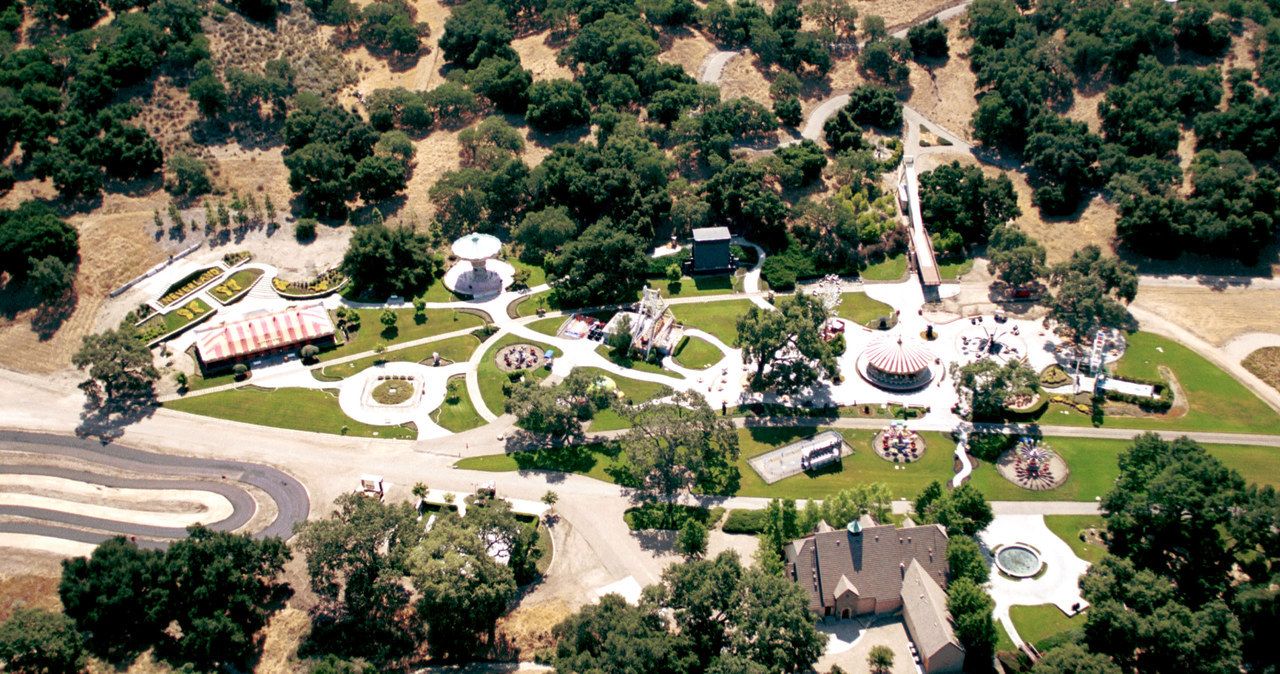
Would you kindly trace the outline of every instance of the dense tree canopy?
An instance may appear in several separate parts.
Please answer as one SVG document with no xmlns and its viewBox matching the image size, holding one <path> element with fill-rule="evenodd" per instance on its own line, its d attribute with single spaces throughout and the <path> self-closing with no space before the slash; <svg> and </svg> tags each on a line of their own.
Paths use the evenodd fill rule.
<svg viewBox="0 0 1280 674">
<path fill-rule="evenodd" d="M 95 396 L 105 394 L 107 401 L 120 398 L 145 396 L 151 393 L 153 384 L 159 377 L 150 349 L 138 338 L 132 325 L 126 324 L 122 328 L 84 336 L 81 348 L 72 356 L 72 362 L 77 368 L 87 369 L 90 379 L 81 386 Z"/>
<path fill-rule="evenodd" d="M 739 452 L 737 436 L 730 423 L 710 409 L 704 397 L 693 392 L 683 391 L 670 396 L 669 401 L 628 406 L 620 411 L 631 423 L 632 427 L 619 441 L 626 465 L 633 479 L 648 496 L 672 503 L 679 494 L 696 489 L 705 493 L 733 493 L 737 489 L 738 475 L 735 465 Z"/>
<path fill-rule="evenodd" d="M 86 661 L 83 637 L 76 628 L 73 620 L 63 614 L 40 609 L 17 608 L 9 619 L 0 624 L 0 661 L 4 666 L 5 670 L 19 674 L 74 674 L 81 671 Z"/>
<path fill-rule="evenodd" d="M 1113 257 L 1103 257 L 1099 248 L 1091 245 L 1076 251 L 1069 260 L 1054 267 L 1049 280 L 1055 288 L 1054 296 L 1047 302 L 1051 315 L 1061 330 L 1079 340 L 1088 339 L 1091 329 L 1097 325 L 1118 326 L 1125 320 L 1127 313 L 1120 301 L 1131 302 L 1137 294 L 1137 277 L 1135 267 Z"/>
<path fill-rule="evenodd" d="M 927 522 L 940 524 L 945 527 L 951 536 L 962 535 L 973 537 L 988 526 L 993 518 L 991 508 L 980 491 L 968 483 L 949 491 L 944 491 L 942 485 L 936 481 L 931 483 L 918 495 L 913 503 L 913 508 L 918 517 Z"/>
<path fill-rule="evenodd" d="M 963 408 L 969 410 L 973 420 L 996 421 L 1003 419 L 1007 406 L 1017 397 L 1031 396 L 1037 391 L 1038 377 L 1034 370 L 1018 359 L 1012 357 L 1002 364 L 995 358 L 984 358 L 959 366 L 953 364 L 952 373 L 957 394 Z"/>
<path fill-rule="evenodd" d="M 442 270 L 443 262 L 438 255 L 431 252 L 427 238 L 407 227 L 389 228 L 379 224 L 360 227 L 353 236 L 343 259 L 342 269 L 351 279 L 355 287 L 362 293 L 375 297 L 397 295 L 411 299 L 421 293 Z"/>
<path fill-rule="evenodd" d="M 778 393 L 792 393 L 812 387 L 823 379 L 830 380 L 839 375 L 839 367 L 831 345 L 821 337 L 821 330 L 828 316 L 821 302 L 813 296 L 798 293 L 778 300 L 774 309 L 763 309 L 754 305 L 738 320 L 735 344 L 743 349 L 744 361 L 755 366 L 752 386 L 758 389 L 774 388 Z"/>
<path fill-rule="evenodd" d="M 79 257 L 79 238 L 76 229 L 62 220 L 48 207 L 37 201 L 26 201 L 14 210 L 0 210 L 0 273 L 6 273 L 13 279 L 24 280 L 38 261 L 51 257 L 65 263 L 74 263 Z"/>
<path fill-rule="evenodd" d="M 932 233 L 934 248 L 941 253 L 960 253 L 972 246 L 986 242 L 994 228 L 1021 215 L 1012 183 L 1006 174 L 990 180 L 984 176 L 982 170 L 976 166 L 962 167 L 957 161 L 920 176 L 920 198 L 922 215 Z"/>
</svg>

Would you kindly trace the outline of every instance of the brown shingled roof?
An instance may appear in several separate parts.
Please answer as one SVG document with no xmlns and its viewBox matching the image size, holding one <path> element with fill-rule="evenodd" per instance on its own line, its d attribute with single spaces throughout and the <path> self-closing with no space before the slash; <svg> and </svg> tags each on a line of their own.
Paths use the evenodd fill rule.
<svg viewBox="0 0 1280 674">
<path fill-rule="evenodd" d="M 863 528 L 859 535 L 844 529 L 816 534 L 799 540 L 787 547 L 788 562 L 792 565 L 794 577 L 810 596 L 809 609 L 822 614 L 823 606 L 832 606 L 841 577 L 857 587 L 861 598 L 875 598 L 878 604 L 885 602 L 896 603 L 900 596 L 905 568 L 914 560 L 919 562 L 923 572 L 941 586 L 945 585 L 948 568 L 946 557 L 948 539 L 944 529 L 937 524 L 900 529 L 887 525 Z"/>
<path fill-rule="evenodd" d="M 923 658 L 931 657 L 950 643 L 963 650 L 955 635 L 946 608 L 947 598 L 940 585 L 932 579 L 919 562 L 914 559 L 907 569 L 901 591 L 904 612 L 910 616 L 914 631 L 912 637 Z"/>
</svg>

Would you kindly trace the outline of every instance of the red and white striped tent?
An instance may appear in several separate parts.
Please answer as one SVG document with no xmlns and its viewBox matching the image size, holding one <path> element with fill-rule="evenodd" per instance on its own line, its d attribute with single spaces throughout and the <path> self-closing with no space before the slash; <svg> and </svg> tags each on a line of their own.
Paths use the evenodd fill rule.
<svg viewBox="0 0 1280 674">
<path fill-rule="evenodd" d="M 323 305 L 318 304 L 291 308 L 283 311 L 255 316 L 210 327 L 197 333 L 195 344 L 199 358 L 207 366 L 228 361 L 240 361 L 256 355 L 311 343 L 332 339 L 336 329 Z"/>
<path fill-rule="evenodd" d="M 934 361 L 934 357 L 922 344 L 910 339 L 905 340 L 900 336 L 886 336 L 875 339 L 864 350 L 867 364 L 883 372 L 898 375 L 914 375 L 924 370 Z"/>
</svg>

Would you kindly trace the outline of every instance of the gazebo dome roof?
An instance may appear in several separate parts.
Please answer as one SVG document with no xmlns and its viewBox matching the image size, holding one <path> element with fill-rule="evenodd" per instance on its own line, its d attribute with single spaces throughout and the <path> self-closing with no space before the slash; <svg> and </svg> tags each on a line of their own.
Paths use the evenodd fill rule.
<svg viewBox="0 0 1280 674">
<path fill-rule="evenodd" d="M 457 239 L 452 245 L 452 251 L 455 256 L 464 260 L 483 260 L 496 256 L 501 249 L 501 241 L 496 237 L 486 234 L 474 233 Z"/>
<path fill-rule="evenodd" d="M 885 336 L 873 340 L 864 350 L 867 364 L 882 372 L 899 375 L 913 375 L 926 369 L 934 359 L 933 354 L 919 342 L 899 336 Z"/>
</svg>

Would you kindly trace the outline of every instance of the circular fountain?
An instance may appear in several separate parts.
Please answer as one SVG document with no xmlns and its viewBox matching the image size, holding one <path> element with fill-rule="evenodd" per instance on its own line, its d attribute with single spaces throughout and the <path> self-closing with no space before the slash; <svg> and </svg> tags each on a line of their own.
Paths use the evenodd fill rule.
<svg viewBox="0 0 1280 674">
<path fill-rule="evenodd" d="M 1027 578 L 1035 576 L 1041 569 L 1043 564 L 1038 553 L 1027 545 L 1017 543 L 1000 548 L 995 554 L 995 562 L 1000 571 L 1009 576 L 1016 578 Z"/>
</svg>

